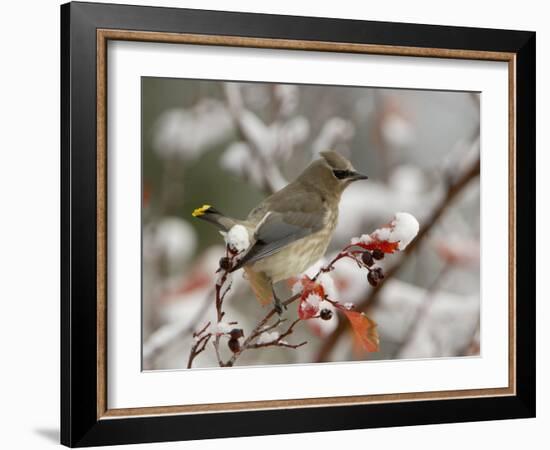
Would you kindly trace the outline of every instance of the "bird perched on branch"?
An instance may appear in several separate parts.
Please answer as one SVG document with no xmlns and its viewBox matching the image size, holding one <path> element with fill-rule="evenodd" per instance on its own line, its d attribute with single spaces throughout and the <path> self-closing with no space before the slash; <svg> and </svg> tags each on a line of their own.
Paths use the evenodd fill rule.
<svg viewBox="0 0 550 450">
<path fill-rule="evenodd" d="M 245 226 L 251 243 L 234 266 L 229 270 L 232 272 L 244 268 L 253 291 L 260 302 L 265 305 L 273 301 L 278 313 L 282 314 L 282 306 L 273 289 L 274 283 L 300 274 L 323 256 L 328 246 L 337 222 L 339 201 L 345 188 L 355 181 L 366 179 L 365 175 L 358 173 L 347 159 L 335 152 L 321 152 L 321 158 L 314 161 L 299 175 L 295 181 L 265 199 L 253 209 L 245 220 L 239 220 L 225 215 L 210 205 L 206 205 L 193 211 L 193 216 L 211 222 L 226 233 L 237 225 Z"/>
</svg>

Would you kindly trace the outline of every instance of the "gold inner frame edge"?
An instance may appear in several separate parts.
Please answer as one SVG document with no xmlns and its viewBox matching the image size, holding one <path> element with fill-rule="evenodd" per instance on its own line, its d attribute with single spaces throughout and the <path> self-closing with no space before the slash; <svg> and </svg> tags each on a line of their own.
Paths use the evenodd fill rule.
<svg viewBox="0 0 550 450">
<path fill-rule="evenodd" d="M 516 199 L 515 144 L 516 114 L 515 104 L 516 92 L 516 53 L 453 49 L 396 46 L 318 41 L 310 41 L 232 36 L 171 33 L 108 29 L 98 29 L 96 33 L 97 41 L 96 53 L 97 109 L 97 207 L 97 275 L 97 420 L 110 420 L 124 417 L 227 412 L 316 407 L 340 406 L 407 401 L 438 400 L 504 396 L 516 395 L 516 326 L 515 322 L 516 304 L 516 260 L 515 211 Z M 374 54 L 400 56 L 499 61 L 508 63 L 509 84 L 508 88 L 509 118 L 508 168 L 509 172 L 508 194 L 509 218 L 508 242 L 509 248 L 509 277 L 508 296 L 509 308 L 508 325 L 509 331 L 508 354 L 509 360 L 508 387 L 496 388 L 347 396 L 218 403 L 190 405 L 152 406 L 145 407 L 109 409 L 107 403 L 107 298 L 106 293 L 107 271 L 107 113 L 107 44 L 109 40 L 227 46 L 256 48 Z"/>
</svg>

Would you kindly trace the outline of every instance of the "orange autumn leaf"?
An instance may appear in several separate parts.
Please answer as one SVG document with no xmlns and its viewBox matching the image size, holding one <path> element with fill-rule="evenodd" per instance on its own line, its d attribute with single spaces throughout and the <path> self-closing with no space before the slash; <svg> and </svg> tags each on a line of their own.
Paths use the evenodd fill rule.
<svg viewBox="0 0 550 450">
<path fill-rule="evenodd" d="M 324 298 L 325 294 L 323 286 L 319 283 L 313 280 L 306 276 L 301 279 L 302 286 L 303 288 L 302 293 L 302 297 L 305 298 L 309 295 L 313 293 L 319 295 L 319 297 Z"/>
<path fill-rule="evenodd" d="M 356 342 L 360 344 L 363 349 L 368 352 L 377 352 L 379 349 L 379 338 L 376 323 L 369 318 L 363 313 L 355 311 L 343 310 L 344 313 L 350 322 L 355 336 Z"/>
<path fill-rule="evenodd" d="M 349 331 L 350 336 L 352 340 L 352 353 L 355 359 L 363 359 L 365 355 L 365 351 L 362 344 L 359 340 L 355 338 L 355 334 L 351 328 Z"/>
<path fill-rule="evenodd" d="M 307 298 L 302 297 L 300 302 L 298 306 L 298 315 L 299 319 L 304 320 L 310 319 L 318 314 L 319 308 L 318 304 L 310 303 Z"/>
<path fill-rule="evenodd" d="M 368 243 L 358 243 L 357 245 L 365 249 L 371 251 L 377 249 L 387 254 L 391 254 L 398 250 L 399 242 L 395 242 L 383 241 L 374 239 Z"/>
<path fill-rule="evenodd" d="M 298 315 L 301 320 L 306 320 L 313 317 L 319 313 L 319 303 L 325 296 L 325 294 L 323 286 L 315 281 L 306 276 L 301 279 L 302 291 L 300 301 L 298 307 Z M 313 301 L 309 300 L 313 297 Z"/>
</svg>

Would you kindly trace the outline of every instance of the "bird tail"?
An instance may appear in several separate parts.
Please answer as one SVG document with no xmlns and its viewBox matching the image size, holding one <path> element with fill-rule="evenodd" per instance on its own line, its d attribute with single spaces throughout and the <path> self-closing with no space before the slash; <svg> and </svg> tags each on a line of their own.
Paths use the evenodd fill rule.
<svg viewBox="0 0 550 450">
<path fill-rule="evenodd" d="M 191 216 L 204 220 L 213 224 L 219 228 L 223 231 L 227 231 L 231 229 L 237 222 L 236 220 L 230 217 L 226 216 L 214 208 L 210 205 L 205 204 L 201 207 L 194 210 Z"/>
</svg>

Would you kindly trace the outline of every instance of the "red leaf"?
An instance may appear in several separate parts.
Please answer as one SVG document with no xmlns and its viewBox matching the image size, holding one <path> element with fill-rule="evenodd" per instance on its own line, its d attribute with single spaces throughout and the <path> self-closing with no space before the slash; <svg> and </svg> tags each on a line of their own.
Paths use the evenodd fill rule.
<svg viewBox="0 0 550 450">
<path fill-rule="evenodd" d="M 378 249 L 387 254 L 391 254 L 398 250 L 399 242 L 380 241 L 376 239 L 372 239 L 371 242 L 367 243 L 360 242 L 355 245 L 362 247 L 366 250 L 373 250 Z"/>
<path fill-rule="evenodd" d="M 311 294 L 315 300 L 321 301 L 325 296 L 324 288 L 321 284 L 311 280 L 309 277 L 305 276 L 300 281 L 302 284 L 302 291 L 300 301 L 298 307 L 298 315 L 300 319 L 305 320 L 317 315 L 319 308 L 318 302 L 309 302 L 308 298 Z"/>
<path fill-rule="evenodd" d="M 302 287 L 303 285 L 302 297 L 309 295 L 309 294 L 314 293 L 318 295 L 323 299 L 325 295 L 324 289 L 322 285 L 313 280 L 306 276 L 301 279 Z"/>
<path fill-rule="evenodd" d="M 365 351 L 370 352 L 377 352 L 379 349 L 379 338 L 376 323 L 369 318 L 364 313 L 343 309 L 342 310 L 349 320 L 355 335 L 356 342 L 360 344 Z"/>
<path fill-rule="evenodd" d="M 319 310 L 319 306 L 318 302 L 309 302 L 307 298 L 311 296 L 309 294 L 306 298 L 302 296 L 298 308 L 298 315 L 301 320 L 306 320 L 311 318 L 318 314 Z M 316 297 L 316 294 L 311 294 Z"/>
</svg>

